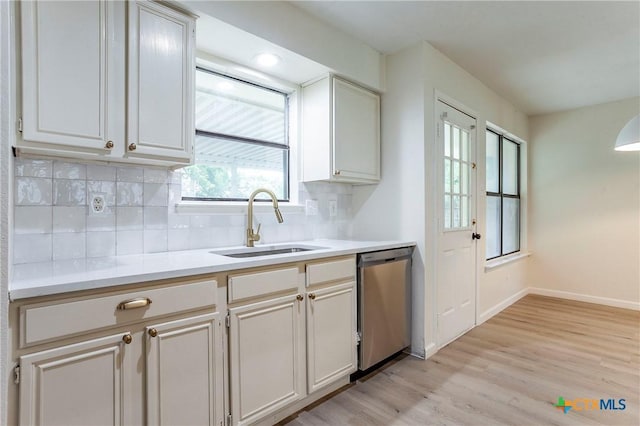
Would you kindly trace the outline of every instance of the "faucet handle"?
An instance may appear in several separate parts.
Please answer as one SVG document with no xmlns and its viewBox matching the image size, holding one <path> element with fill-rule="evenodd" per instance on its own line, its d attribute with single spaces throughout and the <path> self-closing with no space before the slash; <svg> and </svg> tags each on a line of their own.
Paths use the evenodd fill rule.
<svg viewBox="0 0 640 426">
<path fill-rule="evenodd" d="M 260 235 L 261 223 L 258 223 L 257 229 L 255 233 L 254 235 L 253 233 L 253 240 L 255 241 L 259 241 L 260 239 Z"/>
</svg>

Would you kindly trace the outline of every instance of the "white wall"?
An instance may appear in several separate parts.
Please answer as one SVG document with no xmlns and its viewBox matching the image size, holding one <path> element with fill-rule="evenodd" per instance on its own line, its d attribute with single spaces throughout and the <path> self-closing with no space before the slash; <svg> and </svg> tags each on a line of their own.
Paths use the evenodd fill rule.
<svg viewBox="0 0 640 426">
<path fill-rule="evenodd" d="M 383 58 L 381 54 L 369 46 L 338 29 L 323 22 L 304 11 L 286 2 L 274 1 L 213 1 L 179 0 L 183 7 L 187 7 L 199 14 L 207 14 L 310 59 L 332 69 L 337 73 L 378 90 L 384 90 Z"/>
<path fill-rule="evenodd" d="M 435 308 L 436 236 L 435 185 L 436 177 L 433 162 L 435 151 L 435 130 L 434 111 L 437 91 L 457 101 L 477 113 L 478 134 L 477 159 L 479 164 L 477 217 L 480 233 L 484 233 L 484 133 L 487 120 L 525 140 L 528 136 L 527 117 L 513 106 L 427 43 L 423 42 L 386 58 L 387 91 L 383 94 L 382 113 L 382 182 L 376 187 L 354 187 L 354 236 L 361 238 L 393 238 L 412 239 L 418 241 L 417 266 L 414 275 L 414 282 L 419 292 L 423 292 L 422 321 L 424 346 L 428 355 L 435 349 L 436 323 Z M 484 244 L 478 244 L 478 284 L 479 288 L 478 315 L 493 311 L 505 301 L 521 293 L 527 286 L 525 278 L 526 260 L 484 273 Z M 420 352 L 420 348 L 414 347 L 414 352 Z M 414 337 L 413 345 L 420 340 Z"/>
<path fill-rule="evenodd" d="M 569 292 L 565 296 L 581 295 L 596 301 L 603 298 L 609 303 L 640 309 L 640 152 L 618 152 L 613 149 L 617 134 L 630 118 L 640 113 L 640 97 L 625 100 L 531 118 L 530 169 L 530 246 L 533 253 L 529 272 L 532 286 L 554 292 Z"/>
</svg>

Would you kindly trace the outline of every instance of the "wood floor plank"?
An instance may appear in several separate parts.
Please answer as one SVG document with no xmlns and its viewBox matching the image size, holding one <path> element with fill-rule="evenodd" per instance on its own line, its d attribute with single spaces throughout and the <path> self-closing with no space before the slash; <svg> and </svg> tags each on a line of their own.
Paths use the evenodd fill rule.
<svg viewBox="0 0 640 426">
<path fill-rule="evenodd" d="M 640 312 L 536 295 L 529 295 L 486 322 L 457 339 L 426 361 L 408 357 L 391 362 L 372 376 L 368 376 L 329 399 L 289 418 L 283 424 L 303 426 L 350 425 L 584 425 L 640 425 Z M 554 406 L 560 396 L 568 400 L 580 398 L 626 400 L 626 410 L 571 410 L 565 414 Z"/>
</svg>

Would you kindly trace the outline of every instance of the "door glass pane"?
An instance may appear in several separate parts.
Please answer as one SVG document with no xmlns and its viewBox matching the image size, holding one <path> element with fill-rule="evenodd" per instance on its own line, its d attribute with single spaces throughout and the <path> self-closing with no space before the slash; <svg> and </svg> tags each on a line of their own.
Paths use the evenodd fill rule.
<svg viewBox="0 0 640 426">
<path fill-rule="evenodd" d="M 491 196 L 487 196 L 487 203 L 486 250 L 486 258 L 491 258 L 500 256 L 500 197 Z"/>
<path fill-rule="evenodd" d="M 486 134 L 486 191 L 491 192 L 498 193 L 499 191 L 499 137 L 494 133 L 487 131 Z"/>
<path fill-rule="evenodd" d="M 469 164 L 467 163 L 462 163 L 461 166 L 462 167 L 461 172 L 462 172 L 461 179 L 461 193 L 464 194 L 469 194 L 469 184 L 468 180 L 469 172 Z"/>
<path fill-rule="evenodd" d="M 464 227 L 468 227 L 469 225 L 469 201 L 468 197 L 464 196 L 463 196 L 461 200 L 462 202 L 461 211 L 462 215 L 461 226 Z"/>
<path fill-rule="evenodd" d="M 444 228 L 447 229 L 451 228 L 451 196 L 449 195 L 445 195 L 444 198 Z"/>
<path fill-rule="evenodd" d="M 456 193 L 460 193 L 460 163 L 461 162 L 453 160 L 452 163 L 453 172 L 452 174 L 453 192 Z"/>
<path fill-rule="evenodd" d="M 451 193 L 451 160 L 445 158 L 444 161 L 444 192 L 447 193 Z"/>
<path fill-rule="evenodd" d="M 453 131 L 453 158 L 458 159 L 460 158 L 460 129 L 454 126 Z"/>
<path fill-rule="evenodd" d="M 504 197 L 503 200 L 503 254 L 514 252 L 519 250 L 519 199 L 509 198 Z"/>
<path fill-rule="evenodd" d="M 461 213 L 460 210 L 460 196 L 454 196 L 452 197 L 453 205 L 453 218 L 452 227 L 455 228 L 459 228 L 460 226 Z"/>
<path fill-rule="evenodd" d="M 461 157 L 463 161 L 470 161 L 468 160 L 469 154 L 469 135 L 468 131 L 464 130 L 462 132 L 462 155 Z"/>
<path fill-rule="evenodd" d="M 449 157 L 451 157 L 451 149 L 450 145 L 451 145 L 450 135 L 451 131 L 451 127 L 449 123 L 445 122 L 444 127 L 444 156 Z"/>
<path fill-rule="evenodd" d="M 518 178 L 518 145 L 515 143 L 503 138 L 503 193 L 513 195 L 518 195 L 518 186 L 517 188 Z"/>
</svg>

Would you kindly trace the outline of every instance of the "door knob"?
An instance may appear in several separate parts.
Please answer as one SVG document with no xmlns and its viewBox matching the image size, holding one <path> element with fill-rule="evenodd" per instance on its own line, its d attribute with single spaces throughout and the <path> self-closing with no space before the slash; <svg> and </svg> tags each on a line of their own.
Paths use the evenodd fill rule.
<svg viewBox="0 0 640 426">
<path fill-rule="evenodd" d="M 481 239 L 481 234 L 476 233 L 472 233 L 472 240 Z"/>
</svg>

